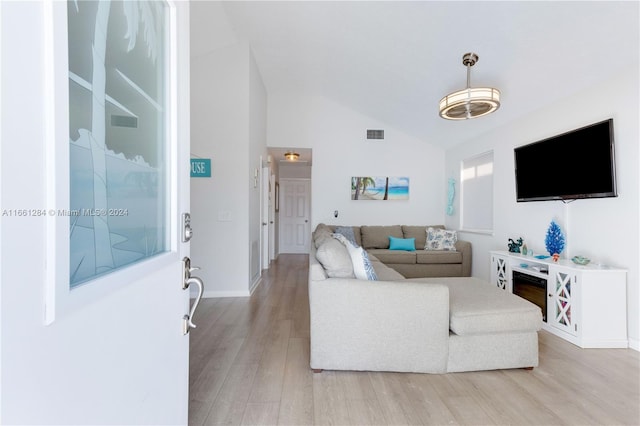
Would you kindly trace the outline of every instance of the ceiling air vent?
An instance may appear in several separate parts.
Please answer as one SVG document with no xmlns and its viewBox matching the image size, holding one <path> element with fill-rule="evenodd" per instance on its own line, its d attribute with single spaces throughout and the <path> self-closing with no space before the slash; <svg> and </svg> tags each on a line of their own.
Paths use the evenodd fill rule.
<svg viewBox="0 0 640 426">
<path fill-rule="evenodd" d="M 384 139 L 384 130 L 374 130 L 368 129 L 367 132 L 367 139 L 369 140 Z"/>
</svg>

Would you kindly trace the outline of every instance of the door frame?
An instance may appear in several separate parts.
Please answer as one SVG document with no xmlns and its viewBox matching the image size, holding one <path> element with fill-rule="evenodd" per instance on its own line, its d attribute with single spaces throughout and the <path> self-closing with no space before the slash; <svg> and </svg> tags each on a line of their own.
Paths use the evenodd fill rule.
<svg viewBox="0 0 640 426">
<path fill-rule="evenodd" d="M 269 269 L 270 265 L 269 247 L 270 245 L 270 233 L 271 211 L 272 188 L 270 180 L 270 170 L 268 166 L 263 166 L 261 169 L 261 190 L 260 225 L 260 234 L 261 238 L 260 247 L 260 260 L 261 270 Z"/>
</svg>

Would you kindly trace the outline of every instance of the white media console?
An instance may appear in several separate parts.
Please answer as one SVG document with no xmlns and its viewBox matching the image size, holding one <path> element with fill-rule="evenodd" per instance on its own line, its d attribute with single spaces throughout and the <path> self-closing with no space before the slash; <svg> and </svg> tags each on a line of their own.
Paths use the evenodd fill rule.
<svg viewBox="0 0 640 426">
<path fill-rule="evenodd" d="M 500 288 L 521 296 L 540 306 L 545 318 L 542 328 L 582 348 L 628 348 L 626 285 L 627 270 L 596 264 L 578 265 L 567 259 L 561 259 L 554 263 L 551 258 L 543 259 L 505 251 L 491 251 L 491 282 Z"/>
</svg>

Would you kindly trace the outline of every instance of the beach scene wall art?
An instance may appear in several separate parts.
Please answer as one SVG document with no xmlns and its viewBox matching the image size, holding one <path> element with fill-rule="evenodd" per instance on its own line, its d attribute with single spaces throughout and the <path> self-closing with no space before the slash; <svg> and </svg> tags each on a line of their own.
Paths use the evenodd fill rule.
<svg viewBox="0 0 640 426">
<path fill-rule="evenodd" d="M 409 200 L 409 177 L 381 177 L 351 177 L 351 200 Z"/>
</svg>

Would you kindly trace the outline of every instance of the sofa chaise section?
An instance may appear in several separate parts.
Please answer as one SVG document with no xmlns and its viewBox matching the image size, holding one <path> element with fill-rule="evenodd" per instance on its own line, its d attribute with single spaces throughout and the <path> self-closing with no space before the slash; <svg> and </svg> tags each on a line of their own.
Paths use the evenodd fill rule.
<svg viewBox="0 0 640 426">
<path fill-rule="evenodd" d="M 520 297 L 500 289 L 476 277 L 433 278 L 411 279 L 406 281 L 445 285 L 449 291 L 449 325 L 450 333 L 447 372 L 452 372 L 517 368 L 530 368 L 538 366 L 538 332 L 542 325 L 542 315 L 539 307 Z"/>
</svg>

